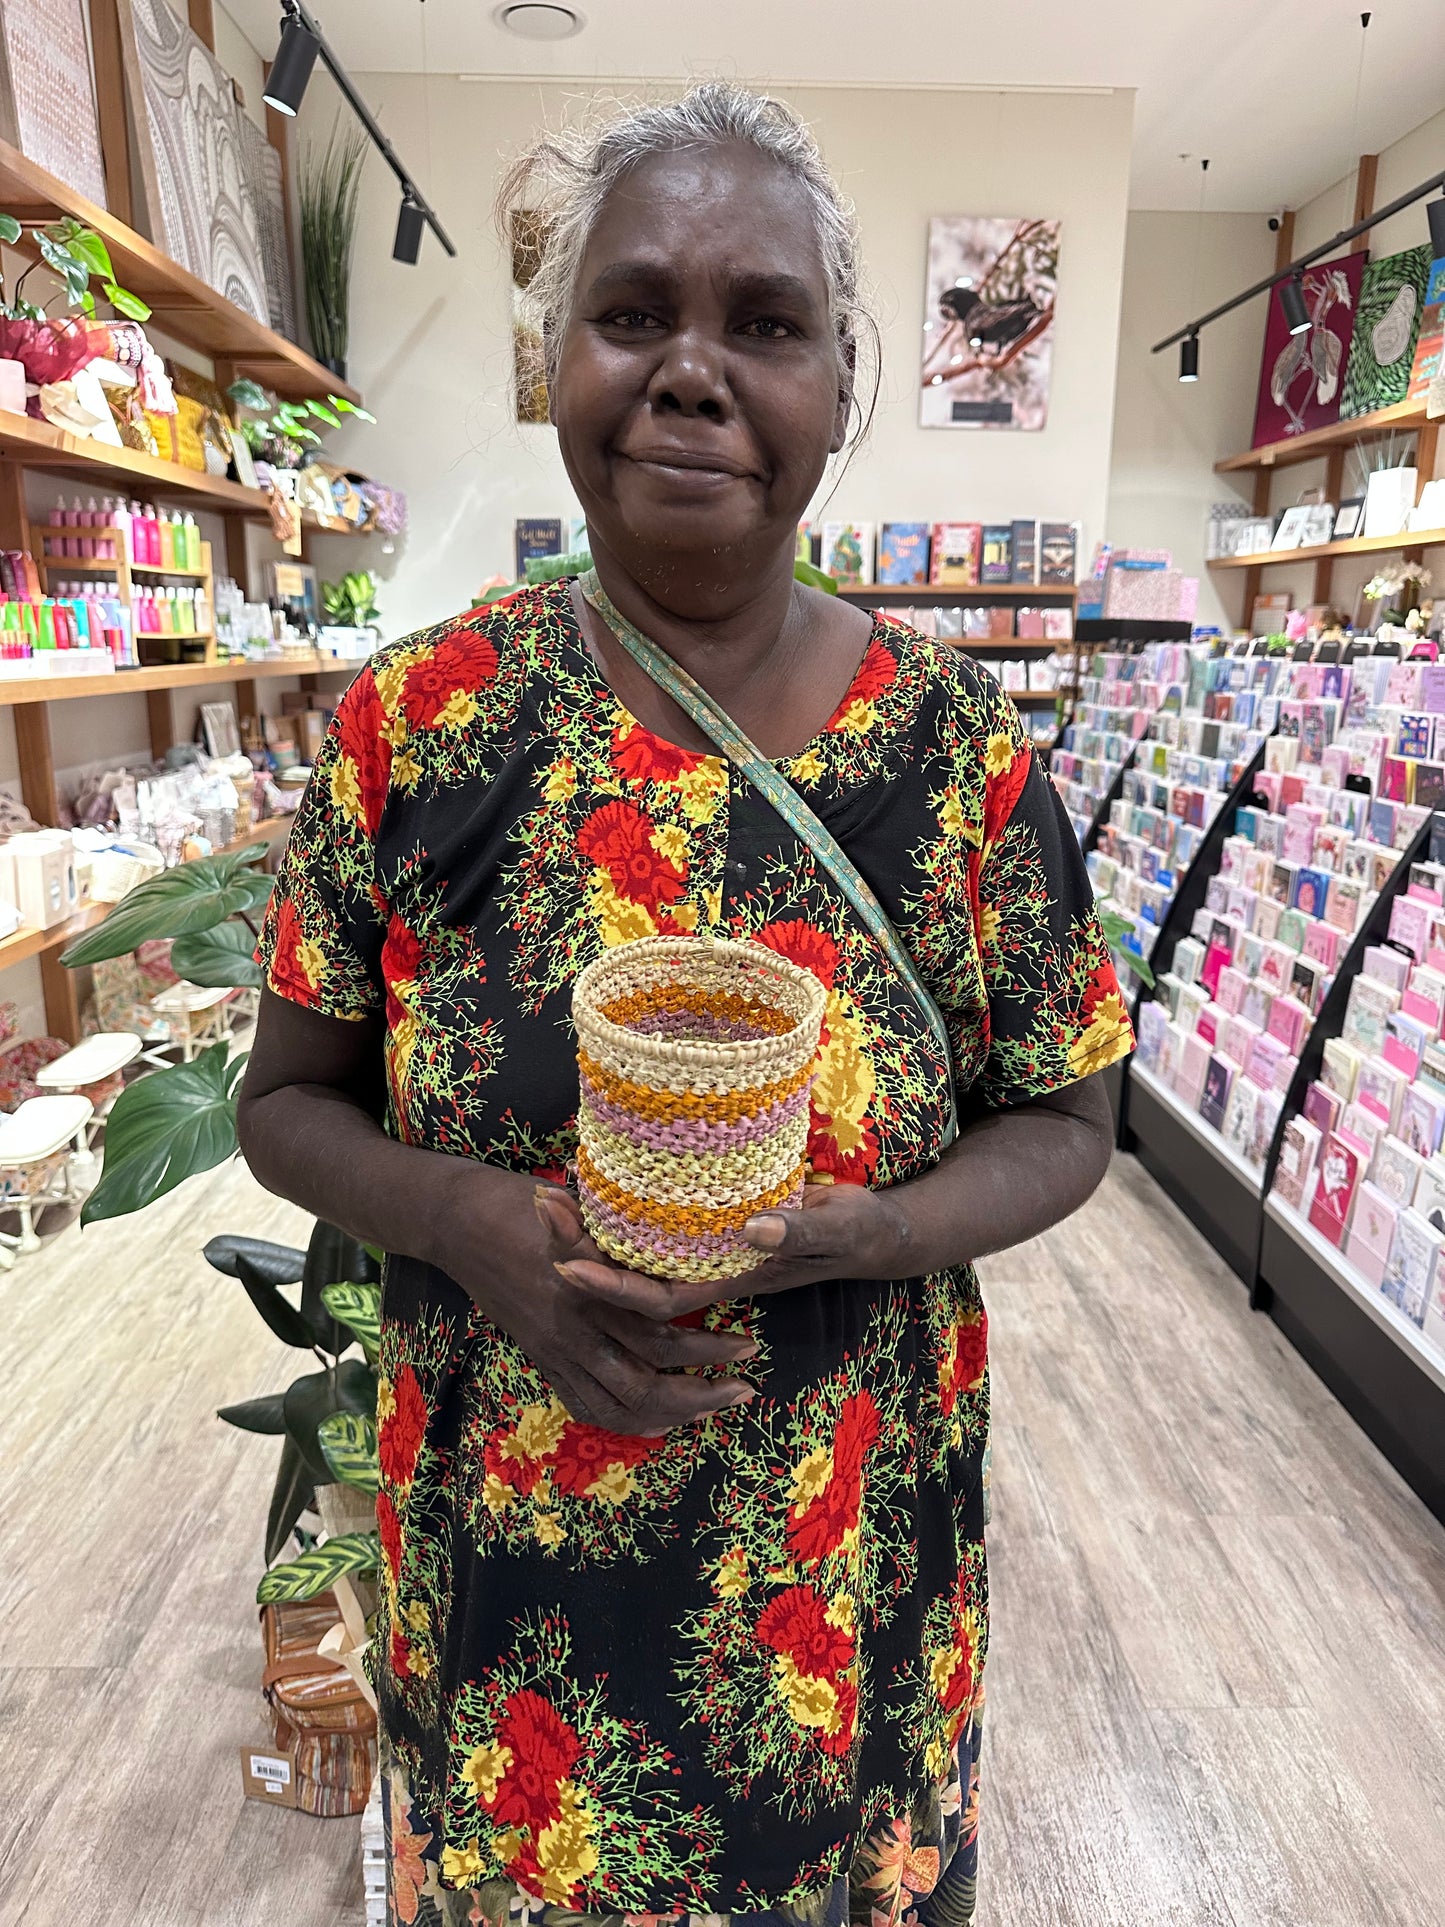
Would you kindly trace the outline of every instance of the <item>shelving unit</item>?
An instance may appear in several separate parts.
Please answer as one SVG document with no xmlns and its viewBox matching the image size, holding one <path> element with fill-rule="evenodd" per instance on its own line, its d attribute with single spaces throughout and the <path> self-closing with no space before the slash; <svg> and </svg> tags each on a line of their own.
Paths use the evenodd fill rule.
<svg viewBox="0 0 1445 1927">
<path fill-rule="evenodd" d="M 0 707 L 40 705 L 85 697 L 164 692 L 231 681 L 241 689 L 256 682 L 278 677 L 311 677 L 334 674 L 354 675 L 364 660 L 348 661 L 316 653 L 298 657 L 245 661 L 157 665 L 90 676 L 66 675 L 51 677 L 0 677 Z M 244 710 L 250 707 L 243 700 L 239 706 Z"/>
<path fill-rule="evenodd" d="M 214 592 L 210 543 L 201 541 L 202 566 L 197 569 L 133 563 L 129 558 L 124 530 L 113 525 L 82 529 L 38 528 L 39 548 L 37 559 L 47 595 L 54 593 L 53 582 L 94 575 L 115 580 L 118 598 L 131 616 L 131 634 L 138 658 L 143 663 L 183 662 L 213 664 L 218 658 L 214 632 L 210 629 L 167 632 L 140 632 L 135 621 L 134 577 L 141 577 L 162 587 L 172 582 L 201 587 L 209 621 L 214 621 Z M 78 537 L 94 544 L 108 546 L 108 555 L 72 557 L 62 552 L 65 543 Z"/>
<path fill-rule="evenodd" d="M 1303 562 L 1379 553 L 1405 553 L 1445 545 L 1445 529 L 1402 532 L 1386 536 L 1351 538 L 1314 546 L 1269 551 L 1217 559 L 1209 563 L 1208 567 L 1220 569 L 1241 569 L 1280 566 Z"/>
<path fill-rule="evenodd" d="M 1317 459 L 1365 440 L 1383 435 L 1419 429 L 1427 425 L 1425 409 L 1420 403 L 1401 403 L 1251 449 L 1215 462 L 1215 471 L 1220 474 L 1275 469 Z"/>
</svg>

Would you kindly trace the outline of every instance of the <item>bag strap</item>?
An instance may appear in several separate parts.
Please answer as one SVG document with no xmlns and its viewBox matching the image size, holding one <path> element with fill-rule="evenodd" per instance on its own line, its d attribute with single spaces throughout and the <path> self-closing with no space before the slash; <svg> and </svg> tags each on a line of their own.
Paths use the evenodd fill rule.
<svg viewBox="0 0 1445 1927">
<path fill-rule="evenodd" d="M 933 1035 L 946 1068 L 948 1106 L 942 1142 L 945 1147 L 957 1136 L 957 1114 L 950 1036 L 943 1013 L 925 985 L 908 950 L 876 896 L 845 851 L 797 791 L 762 754 L 716 701 L 658 645 L 649 639 L 621 615 L 602 588 L 594 568 L 579 578 L 579 591 L 600 616 L 632 659 L 684 712 L 759 793 L 822 864 L 900 976 Z"/>
</svg>

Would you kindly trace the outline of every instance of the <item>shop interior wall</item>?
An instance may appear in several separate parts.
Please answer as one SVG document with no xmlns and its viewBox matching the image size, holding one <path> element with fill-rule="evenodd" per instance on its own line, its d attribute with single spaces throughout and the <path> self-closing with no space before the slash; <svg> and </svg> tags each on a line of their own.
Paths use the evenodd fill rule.
<svg viewBox="0 0 1445 1927">
<path fill-rule="evenodd" d="M 1104 532 L 1127 199 L 1132 94 L 782 89 L 816 129 L 826 154 L 859 206 L 868 267 L 878 295 L 886 378 L 874 429 L 834 493 L 831 513 L 862 518 L 1080 518 L 1087 544 Z M 359 84 L 459 246 L 454 262 L 428 237 L 414 269 L 390 259 L 398 201 L 393 179 L 374 155 L 367 163 L 353 277 L 351 372 L 380 422 L 347 428 L 335 446 L 409 495 L 411 529 L 393 557 L 367 556 L 382 580 L 379 602 L 389 637 L 465 608 L 482 580 L 511 572 L 514 518 L 576 512 L 550 428 L 517 425 L 511 415 L 510 273 L 489 222 L 494 188 L 507 161 L 540 130 L 586 103 L 577 88 L 370 73 Z M 921 430 L 916 419 L 928 217 L 961 213 L 1059 217 L 1063 225 L 1052 398 L 1047 428 L 1038 434 Z M 336 110 L 336 94 L 318 71 L 300 116 L 299 145 L 324 141 Z M 323 538 L 317 552 L 323 573 L 337 565 Z"/>
<path fill-rule="evenodd" d="M 1218 457 L 1248 446 L 1252 432 L 1266 310 L 1261 298 L 1212 325 L 1201 338 L 1199 382 L 1181 385 L 1177 347 L 1152 355 L 1151 344 L 1271 269 L 1276 241 L 1263 214 L 1206 214 L 1134 210 L 1128 217 L 1106 534 L 1117 545 L 1169 548 L 1179 568 L 1200 578 L 1198 621 L 1232 629 L 1239 617 L 1237 577 L 1211 575 L 1204 565 L 1205 533 L 1210 504 L 1232 494 L 1230 479 L 1213 474 Z"/>
</svg>

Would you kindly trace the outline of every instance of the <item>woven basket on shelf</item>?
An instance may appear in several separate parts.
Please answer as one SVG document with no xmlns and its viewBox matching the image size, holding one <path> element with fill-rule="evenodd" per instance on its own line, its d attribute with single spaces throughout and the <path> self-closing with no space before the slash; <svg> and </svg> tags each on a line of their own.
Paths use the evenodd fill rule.
<svg viewBox="0 0 1445 1927">
<path fill-rule="evenodd" d="M 817 977 L 760 945 L 698 938 L 652 937 L 611 948 L 582 972 L 574 989 L 573 1012 L 578 1037 L 580 1082 L 578 1189 L 583 1220 L 599 1248 L 631 1268 L 662 1277 L 704 1281 L 738 1276 L 755 1267 L 764 1255 L 741 1239 L 741 1227 L 755 1211 L 798 1204 L 804 1187 L 809 1097 L 826 996 Z"/>
</svg>

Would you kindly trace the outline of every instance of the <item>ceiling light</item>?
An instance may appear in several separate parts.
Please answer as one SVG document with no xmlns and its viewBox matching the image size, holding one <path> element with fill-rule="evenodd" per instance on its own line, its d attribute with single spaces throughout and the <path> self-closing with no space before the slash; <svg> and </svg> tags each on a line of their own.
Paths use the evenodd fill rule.
<svg viewBox="0 0 1445 1927">
<path fill-rule="evenodd" d="M 1197 335 L 1190 335 L 1180 343 L 1180 364 L 1178 380 L 1182 383 L 1192 383 L 1198 381 L 1199 344 Z"/>
<path fill-rule="evenodd" d="M 582 15 L 572 8 L 545 0 L 516 0 L 515 4 L 505 4 L 498 8 L 494 17 L 505 30 L 524 38 L 536 41 L 557 41 L 573 36 L 581 31 L 585 23 Z"/>
<path fill-rule="evenodd" d="M 393 248 L 393 259 L 404 264 L 416 265 L 425 227 L 425 218 L 421 209 L 409 193 L 405 193 L 400 205 Z"/>
<path fill-rule="evenodd" d="M 1427 202 L 1426 209 L 1429 229 L 1432 258 L 1437 259 L 1445 258 L 1445 197 Z"/>
<path fill-rule="evenodd" d="M 1296 275 L 1279 285 L 1280 306 L 1292 336 L 1306 333 L 1313 324 L 1305 303 L 1301 277 Z"/>
<path fill-rule="evenodd" d="M 319 49 L 318 41 L 300 20 L 290 16 L 285 23 L 275 59 L 271 66 L 263 92 L 264 102 L 284 115 L 294 118 L 302 101 Z"/>
</svg>

